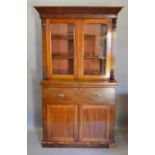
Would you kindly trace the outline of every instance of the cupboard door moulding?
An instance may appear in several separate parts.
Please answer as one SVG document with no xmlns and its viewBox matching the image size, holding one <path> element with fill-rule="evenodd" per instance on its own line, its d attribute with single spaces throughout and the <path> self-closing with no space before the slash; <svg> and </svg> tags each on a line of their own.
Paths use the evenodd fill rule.
<svg viewBox="0 0 155 155">
<path fill-rule="evenodd" d="M 79 115 L 77 114 L 78 110 L 77 105 L 65 105 L 61 104 L 57 105 L 51 104 L 47 104 L 47 140 L 53 142 L 58 142 L 62 141 L 65 142 L 69 142 L 76 141 L 77 139 L 78 133 L 77 135 L 78 123 L 77 117 Z"/>
</svg>

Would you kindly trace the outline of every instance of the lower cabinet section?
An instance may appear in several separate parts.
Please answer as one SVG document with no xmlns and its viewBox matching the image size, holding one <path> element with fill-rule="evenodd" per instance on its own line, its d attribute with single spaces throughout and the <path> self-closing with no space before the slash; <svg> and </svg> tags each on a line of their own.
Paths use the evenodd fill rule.
<svg viewBox="0 0 155 155">
<path fill-rule="evenodd" d="M 100 146 L 104 147 L 103 146 L 111 143 L 111 137 L 113 138 L 111 133 L 113 126 L 113 110 L 112 106 L 99 104 L 78 105 L 74 104 L 46 104 L 46 123 L 43 124 L 46 125 L 46 134 L 47 138 L 44 138 L 43 146 L 47 146 L 49 145 L 54 147 L 55 146 L 65 145 L 68 146 L 68 145 L 76 147 L 77 146 L 84 146 L 88 147 L 88 145 L 97 147 Z"/>
<path fill-rule="evenodd" d="M 43 146 L 50 147 L 109 147 L 113 146 L 114 142 L 114 131 L 115 109 L 115 88 L 111 87 L 97 88 L 71 88 L 43 87 L 42 91 L 43 123 Z"/>
<path fill-rule="evenodd" d="M 78 106 L 76 105 L 62 105 L 57 104 L 55 105 L 51 104 L 47 104 L 47 141 L 56 142 L 62 142 L 60 141 L 66 142 L 70 142 L 77 141 L 78 135 Z"/>
</svg>

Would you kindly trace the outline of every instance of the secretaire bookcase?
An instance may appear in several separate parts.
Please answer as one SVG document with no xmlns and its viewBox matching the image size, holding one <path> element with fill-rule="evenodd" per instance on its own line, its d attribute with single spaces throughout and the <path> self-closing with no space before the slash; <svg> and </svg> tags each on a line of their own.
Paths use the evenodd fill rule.
<svg viewBox="0 0 155 155">
<path fill-rule="evenodd" d="M 114 136 L 115 108 L 115 91 L 117 84 L 114 77 L 115 66 L 114 49 L 116 30 L 116 26 L 117 16 L 122 7 L 88 7 L 84 6 L 76 7 L 67 6 L 63 7 L 52 6 L 35 6 L 35 9 L 39 12 L 42 26 L 42 45 L 43 79 L 40 84 L 42 88 L 42 114 L 43 136 L 42 147 L 111 147 L 115 145 Z"/>
</svg>

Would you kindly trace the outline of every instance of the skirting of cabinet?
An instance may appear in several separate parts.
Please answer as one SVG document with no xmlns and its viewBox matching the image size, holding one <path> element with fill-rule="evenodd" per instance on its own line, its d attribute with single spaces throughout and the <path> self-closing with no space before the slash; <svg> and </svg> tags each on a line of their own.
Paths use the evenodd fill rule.
<svg viewBox="0 0 155 155">
<path fill-rule="evenodd" d="M 65 143 L 61 142 L 59 143 L 49 142 L 42 142 L 42 147 L 64 147 L 79 148 L 114 148 L 116 147 L 116 143 L 114 142 L 109 143 L 105 144 L 97 143 L 90 143 L 86 142 L 88 143 L 77 142 L 73 143 L 75 142 L 69 143 L 63 142 Z"/>
</svg>

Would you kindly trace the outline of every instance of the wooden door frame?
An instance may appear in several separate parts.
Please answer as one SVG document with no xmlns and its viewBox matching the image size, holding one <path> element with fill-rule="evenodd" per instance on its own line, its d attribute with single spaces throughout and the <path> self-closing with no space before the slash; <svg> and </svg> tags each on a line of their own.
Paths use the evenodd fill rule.
<svg viewBox="0 0 155 155">
<path fill-rule="evenodd" d="M 98 79 L 105 79 L 105 80 L 110 78 L 110 74 L 111 66 L 110 61 L 111 63 L 111 50 L 112 34 L 112 23 L 111 19 L 80 19 L 79 26 L 79 55 L 78 60 L 79 58 L 79 77 L 80 79 L 84 79 L 89 80 L 89 79 L 93 80 Z M 86 23 L 91 24 L 89 23 L 94 24 L 103 24 L 107 25 L 108 30 L 107 33 L 107 41 L 106 58 L 105 75 L 84 75 L 84 24 L 88 24 Z"/>
<path fill-rule="evenodd" d="M 47 58 L 47 79 L 77 79 L 78 77 L 78 58 L 77 60 L 78 56 L 78 20 L 74 19 L 46 19 L 46 25 L 45 29 L 46 33 L 46 45 L 47 49 L 46 47 L 47 52 L 46 50 Z M 62 24 L 60 23 L 65 24 L 73 24 L 74 26 L 74 74 L 72 75 L 55 75 L 57 74 L 53 75 L 52 72 L 52 56 L 51 52 L 52 54 L 51 41 L 51 24 Z"/>
</svg>

